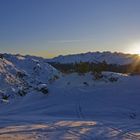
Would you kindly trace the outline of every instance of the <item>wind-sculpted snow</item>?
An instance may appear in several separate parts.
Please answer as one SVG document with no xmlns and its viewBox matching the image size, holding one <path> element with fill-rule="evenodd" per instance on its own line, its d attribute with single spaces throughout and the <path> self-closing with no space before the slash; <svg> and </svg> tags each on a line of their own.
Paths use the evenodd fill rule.
<svg viewBox="0 0 140 140">
<path fill-rule="evenodd" d="M 136 59 L 138 59 L 139 56 L 138 55 L 134 55 L 119 53 L 103 52 L 88 52 L 90 53 L 76 54 L 72 55 L 60 56 L 50 59 L 46 60 L 49 62 L 64 63 L 62 64 L 75 63 L 84 62 L 97 63 L 105 61 L 109 64 L 116 64 L 121 65 L 133 63 Z"/>
</svg>

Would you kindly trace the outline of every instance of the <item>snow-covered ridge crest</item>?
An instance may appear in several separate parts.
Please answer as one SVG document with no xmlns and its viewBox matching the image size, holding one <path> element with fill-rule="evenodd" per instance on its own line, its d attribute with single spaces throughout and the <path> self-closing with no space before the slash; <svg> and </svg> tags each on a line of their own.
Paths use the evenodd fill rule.
<svg viewBox="0 0 140 140">
<path fill-rule="evenodd" d="M 50 59 L 46 60 L 49 62 L 53 62 L 65 64 L 66 63 L 75 63 L 84 62 L 97 63 L 105 61 L 109 64 L 115 64 L 122 65 L 129 64 L 133 63 L 136 59 L 139 59 L 139 56 L 138 55 L 128 54 L 121 53 L 115 52 L 114 53 L 110 52 L 90 52 L 86 53 L 76 54 L 63 56 L 61 55 L 57 57 Z"/>
<path fill-rule="evenodd" d="M 40 84 L 47 84 L 51 81 L 52 81 L 61 74 L 58 71 L 47 63 L 45 62 L 43 58 L 39 58 L 35 57 L 18 55 L 5 54 L 1 54 L 0 57 L 0 98 L 4 95 L 7 99 L 7 95 L 9 98 L 9 96 L 14 97 L 19 94 L 22 95 L 27 94 L 24 92 L 29 92 L 32 90 L 36 89 L 36 87 Z"/>
</svg>

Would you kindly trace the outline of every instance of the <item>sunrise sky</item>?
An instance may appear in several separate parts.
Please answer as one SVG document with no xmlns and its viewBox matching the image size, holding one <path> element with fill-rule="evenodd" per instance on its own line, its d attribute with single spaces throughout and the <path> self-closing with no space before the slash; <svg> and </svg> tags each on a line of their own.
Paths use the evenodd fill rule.
<svg viewBox="0 0 140 140">
<path fill-rule="evenodd" d="M 140 53 L 140 0 L 0 0 L 0 52 L 15 53 L 37 55 L 45 57 L 53 57 L 60 54 L 69 54 L 85 52 L 94 51 L 114 51 L 130 53 Z"/>
</svg>

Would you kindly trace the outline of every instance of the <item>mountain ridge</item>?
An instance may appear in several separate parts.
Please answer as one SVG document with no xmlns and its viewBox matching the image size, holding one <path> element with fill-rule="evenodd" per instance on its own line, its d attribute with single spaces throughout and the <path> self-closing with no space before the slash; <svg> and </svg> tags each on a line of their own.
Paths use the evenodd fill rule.
<svg viewBox="0 0 140 140">
<path fill-rule="evenodd" d="M 47 59 L 47 62 L 52 62 L 65 64 L 66 63 L 75 63 L 84 62 L 99 63 L 105 61 L 109 64 L 116 64 L 121 65 L 130 64 L 134 62 L 134 61 L 139 59 L 139 55 L 137 54 L 128 54 L 117 52 L 111 52 L 108 51 L 104 52 L 91 52 L 76 54 L 64 55 L 60 55 L 56 57 L 49 59 Z"/>
<path fill-rule="evenodd" d="M 41 87 L 41 88 L 45 88 L 45 84 L 47 89 L 47 84 L 51 81 L 57 76 L 59 76 L 60 72 L 46 62 L 45 62 L 43 58 L 39 58 L 30 56 L 14 55 L 8 54 L 1 54 L 0 61 L 0 99 L 6 99 L 9 97 L 14 98 L 17 96 L 23 96 L 31 91 L 34 91 Z"/>
</svg>

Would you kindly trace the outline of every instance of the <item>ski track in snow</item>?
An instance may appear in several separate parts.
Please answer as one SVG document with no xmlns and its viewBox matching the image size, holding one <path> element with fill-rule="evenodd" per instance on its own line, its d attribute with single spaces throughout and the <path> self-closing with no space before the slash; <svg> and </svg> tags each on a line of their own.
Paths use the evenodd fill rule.
<svg viewBox="0 0 140 140">
<path fill-rule="evenodd" d="M 122 138 L 120 137 L 125 137 L 132 140 L 140 140 L 140 137 L 136 136 L 135 134 L 131 133 L 131 129 L 126 128 L 126 129 L 123 130 L 123 131 L 118 128 L 113 128 L 115 127 L 109 126 L 109 125 L 104 123 L 100 121 L 100 126 L 101 124 L 104 128 L 105 127 L 109 129 L 112 129 L 112 131 L 118 132 L 118 135 L 113 138 L 117 137 L 120 138 L 118 137 Z M 80 101 L 77 101 L 76 106 L 76 113 L 78 118 L 83 120 L 87 119 L 86 118 L 81 106 Z M 87 139 L 91 140 L 95 138 L 92 137 L 84 134 L 83 136 Z"/>
</svg>

